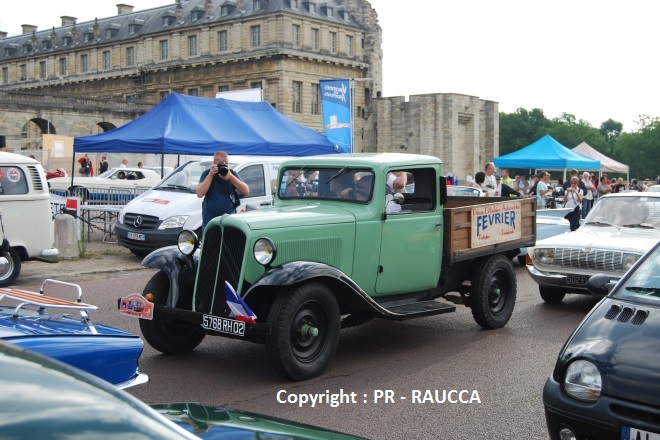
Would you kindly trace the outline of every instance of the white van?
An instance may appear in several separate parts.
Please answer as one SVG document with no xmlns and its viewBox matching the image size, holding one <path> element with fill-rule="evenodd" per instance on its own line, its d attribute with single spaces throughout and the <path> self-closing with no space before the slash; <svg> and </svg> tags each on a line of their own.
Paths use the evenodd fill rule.
<svg viewBox="0 0 660 440">
<path fill-rule="evenodd" d="M 55 261 L 60 254 L 54 247 L 54 223 L 52 218 L 49 192 L 44 171 L 38 161 L 18 154 L 0 152 L 0 208 L 1 230 L 3 243 L 0 250 L 0 287 L 10 286 L 20 274 L 22 261 L 33 259 Z"/>
<path fill-rule="evenodd" d="M 152 189 L 135 198 L 124 207 L 119 215 L 115 231 L 119 244 L 128 248 L 136 255 L 143 256 L 159 248 L 176 244 L 178 235 L 183 229 L 194 230 L 201 238 L 202 216 L 202 198 L 196 197 L 196 188 L 203 171 L 210 168 L 213 162 L 212 158 L 201 160 L 191 161 L 181 166 Z M 238 173 L 243 181 L 247 183 L 250 189 L 249 195 L 241 198 L 241 204 L 237 209 L 237 214 L 252 209 L 257 209 L 273 205 L 273 187 L 280 163 L 291 157 L 250 156 L 230 155 L 230 168 Z"/>
</svg>

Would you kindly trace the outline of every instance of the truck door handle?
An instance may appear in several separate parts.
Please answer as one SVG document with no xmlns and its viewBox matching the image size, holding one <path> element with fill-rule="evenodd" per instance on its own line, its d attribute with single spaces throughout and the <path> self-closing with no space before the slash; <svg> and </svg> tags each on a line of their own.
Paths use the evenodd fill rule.
<svg viewBox="0 0 660 440">
<path fill-rule="evenodd" d="M 437 222 L 435 226 L 436 230 L 438 228 L 442 228 L 442 224 L 439 222 Z"/>
</svg>

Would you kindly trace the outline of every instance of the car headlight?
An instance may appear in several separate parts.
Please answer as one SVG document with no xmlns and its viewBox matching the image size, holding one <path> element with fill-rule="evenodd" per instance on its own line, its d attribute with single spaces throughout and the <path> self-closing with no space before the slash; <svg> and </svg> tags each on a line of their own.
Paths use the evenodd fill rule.
<svg viewBox="0 0 660 440">
<path fill-rule="evenodd" d="M 199 245 L 199 241 L 197 236 L 194 232 L 187 230 L 183 230 L 178 236 L 177 244 L 178 248 L 182 254 L 189 256 L 194 254 L 197 249 Z"/>
<path fill-rule="evenodd" d="M 174 228 L 179 228 L 183 227 L 186 221 L 190 217 L 187 215 L 181 215 L 179 216 L 175 216 L 168 218 L 162 222 L 158 229 L 159 230 Z"/>
<path fill-rule="evenodd" d="M 554 264 L 555 254 L 555 248 L 538 248 L 534 250 L 534 259 L 541 264 Z"/>
<path fill-rule="evenodd" d="M 124 213 L 121 209 L 117 215 L 117 223 L 119 224 L 123 224 L 124 218 Z"/>
<path fill-rule="evenodd" d="M 270 239 L 266 238 L 262 238 L 257 240 L 255 244 L 253 249 L 255 258 L 259 264 L 266 266 L 270 264 L 275 258 L 276 254 L 276 248 L 274 244 Z"/>
<path fill-rule="evenodd" d="M 633 254 L 623 254 L 622 263 L 623 270 L 626 271 L 630 269 L 637 261 L 640 257 L 639 255 Z"/>
<path fill-rule="evenodd" d="M 576 399 L 592 402 L 596 401 L 601 394 L 602 382 L 600 373 L 597 367 L 592 362 L 585 360 L 578 360 L 571 363 L 568 367 L 564 381 L 564 389 L 568 395 Z"/>
</svg>

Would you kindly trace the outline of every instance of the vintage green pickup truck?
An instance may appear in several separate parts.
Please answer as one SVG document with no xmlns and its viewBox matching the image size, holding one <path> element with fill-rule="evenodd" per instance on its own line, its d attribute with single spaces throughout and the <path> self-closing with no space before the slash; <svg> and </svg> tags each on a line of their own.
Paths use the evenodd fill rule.
<svg viewBox="0 0 660 440">
<path fill-rule="evenodd" d="M 328 366 L 336 350 L 340 328 L 363 324 L 373 318 L 404 320 L 456 311 L 454 303 L 470 306 L 475 321 L 485 329 L 504 327 L 513 312 L 516 296 L 516 280 L 511 261 L 523 247 L 535 245 L 535 200 L 467 197 L 448 197 L 440 159 L 429 156 L 387 153 L 321 156 L 292 159 L 282 164 L 275 186 L 275 202 L 272 208 L 219 217 L 207 224 L 200 249 L 194 232 L 182 231 L 178 246 L 159 249 L 145 258 L 142 265 L 159 269 L 140 295 L 119 299 L 123 313 L 139 316 L 143 337 L 154 349 L 171 354 L 192 351 L 207 334 L 236 338 L 265 344 L 276 371 L 293 380 L 303 380 L 320 375 Z M 228 305 L 229 284 L 255 316 L 244 316 Z"/>
</svg>

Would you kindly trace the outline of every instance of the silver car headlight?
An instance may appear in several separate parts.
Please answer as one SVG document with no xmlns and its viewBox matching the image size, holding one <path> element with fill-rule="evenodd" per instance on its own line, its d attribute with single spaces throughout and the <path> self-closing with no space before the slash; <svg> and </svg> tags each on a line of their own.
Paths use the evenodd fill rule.
<svg viewBox="0 0 660 440">
<path fill-rule="evenodd" d="M 571 363 L 568 367 L 564 381 L 564 389 L 568 395 L 576 399 L 590 402 L 594 402 L 600 397 L 602 385 L 601 375 L 597 367 L 592 362 L 585 360 L 578 360 Z"/>
<path fill-rule="evenodd" d="M 194 254 L 197 249 L 199 245 L 199 241 L 197 236 L 193 231 L 185 230 L 178 234 L 177 244 L 178 248 L 182 254 L 189 256 Z"/>
<path fill-rule="evenodd" d="M 534 259 L 541 264 L 545 264 L 550 265 L 554 264 L 555 256 L 555 248 L 538 248 L 534 250 Z"/>
<path fill-rule="evenodd" d="M 630 269 L 637 261 L 640 257 L 639 255 L 633 254 L 623 254 L 622 261 L 622 266 L 624 271 L 626 271 Z"/>
<path fill-rule="evenodd" d="M 266 238 L 262 238 L 257 240 L 253 248 L 254 256 L 258 263 L 264 266 L 268 265 L 275 259 L 276 253 L 276 248 L 274 244 L 270 239 Z"/>
<path fill-rule="evenodd" d="M 123 224 L 124 220 L 124 213 L 123 208 L 122 211 L 121 209 L 117 215 L 117 223 L 119 224 Z"/>
<path fill-rule="evenodd" d="M 178 216 L 173 216 L 164 220 L 158 228 L 158 230 L 163 230 L 173 228 L 179 228 L 183 227 L 186 221 L 190 217 L 187 215 L 182 215 Z"/>
</svg>

